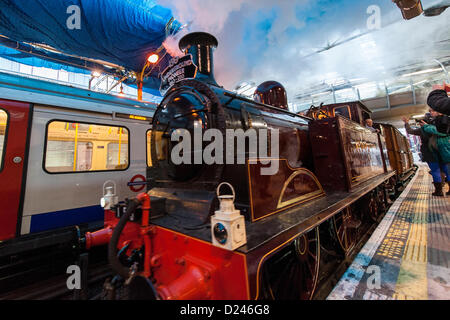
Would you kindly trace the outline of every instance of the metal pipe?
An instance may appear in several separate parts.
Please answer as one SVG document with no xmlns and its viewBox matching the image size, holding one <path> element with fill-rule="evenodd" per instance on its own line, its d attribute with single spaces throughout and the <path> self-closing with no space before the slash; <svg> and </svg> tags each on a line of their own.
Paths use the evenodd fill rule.
<svg viewBox="0 0 450 320">
<path fill-rule="evenodd" d="M 386 96 L 387 100 L 387 105 L 388 109 L 391 109 L 391 107 L 389 93 L 386 83 L 384 83 L 385 87 Z"/>
<path fill-rule="evenodd" d="M 440 65 L 443 70 L 445 74 L 447 79 L 447 83 L 450 83 L 450 77 L 448 72 L 444 65 L 438 60 L 436 59 L 433 60 L 435 61 Z"/>
<path fill-rule="evenodd" d="M 411 80 L 413 79 L 410 79 L 410 83 L 413 96 L 413 101 L 414 105 L 417 105 L 416 93 L 413 81 Z"/>
<path fill-rule="evenodd" d="M 333 99 L 335 104 L 338 103 L 336 101 L 336 97 L 335 90 L 333 85 L 331 85 L 331 87 L 333 95 Z"/>
</svg>

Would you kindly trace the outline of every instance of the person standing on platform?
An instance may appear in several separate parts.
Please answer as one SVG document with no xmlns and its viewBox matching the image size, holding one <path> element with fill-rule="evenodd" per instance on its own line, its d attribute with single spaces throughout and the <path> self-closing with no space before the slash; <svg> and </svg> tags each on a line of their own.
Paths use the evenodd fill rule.
<svg viewBox="0 0 450 320">
<path fill-rule="evenodd" d="M 429 147 L 438 159 L 438 163 L 440 170 L 445 174 L 447 183 L 450 188 L 450 177 L 448 171 L 448 166 L 450 163 L 450 135 L 438 132 L 436 126 L 432 124 L 428 124 L 423 126 L 423 130 L 427 133 L 432 135 L 429 141 Z M 442 190 L 443 186 L 443 183 L 441 183 L 441 193 L 443 194 Z M 447 195 L 450 195 L 450 189 L 447 193 Z M 436 174 L 439 169 L 435 168 Z M 440 177 L 440 173 L 439 171 L 439 179 Z M 439 196 L 441 194 L 436 194 Z"/>
<path fill-rule="evenodd" d="M 436 125 L 437 128 L 440 133 L 445 133 L 450 134 L 450 98 L 447 96 L 450 92 L 450 85 L 445 83 L 442 85 L 434 85 L 433 90 L 429 95 L 427 101 L 428 105 L 435 110 L 445 115 L 438 118 Z M 450 171 L 450 164 L 447 165 L 447 170 Z"/>
<path fill-rule="evenodd" d="M 437 85 L 433 86 L 433 90 L 429 95 L 427 100 L 427 104 L 435 111 L 446 115 L 450 115 L 450 97 L 449 99 L 448 94 L 450 91 L 450 85 L 444 83 L 444 85 Z"/>
<path fill-rule="evenodd" d="M 441 170 L 447 178 L 446 180 L 448 181 L 449 176 L 446 164 L 442 160 L 438 150 L 432 147 L 431 144 L 433 144 L 432 139 L 437 140 L 433 136 L 432 132 L 436 129 L 433 125 L 429 124 L 431 121 L 430 117 L 426 118 L 426 122 L 422 120 L 420 123 L 420 128 L 413 129 L 409 124 L 409 120 L 405 117 L 402 119 L 405 124 L 405 128 L 408 134 L 419 136 L 421 140 L 421 146 L 420 148 L 422 161 L 427 163 L 431 171 L 431 174 L 433 178 L 433 182 L 435 189 L 433 196 L 444 196 L 443 189 L 443 185 L 442 181 Z M 436 113 L 432 110 L 430 110 L 431 116 Z M 425 126 L 427 126 L 427 131 L 425 131 Z"/>
</svg>

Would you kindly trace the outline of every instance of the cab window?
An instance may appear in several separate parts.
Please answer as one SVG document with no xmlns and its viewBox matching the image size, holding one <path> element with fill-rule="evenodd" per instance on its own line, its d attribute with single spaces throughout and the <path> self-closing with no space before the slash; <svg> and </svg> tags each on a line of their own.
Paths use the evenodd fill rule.
<svg viewBox="0 0 450 320">
<path fill-rule="evenodd" d="M 335 116 L 339 115 L 349 119 L 352 119 L 351 114 L 350 107 L 348 106 L 342 106 L 340 107 L 336 107 L 333 109 L 334 115 Z"/>
<path fill-rule="evenodd" d="M 50 173 L 62 173 L 95 171 L 116 170 L 124 170 L 128 168 L 129 162 L 129 136 L 128 129 L 122 127 L 94 124 L 78 123 L 59 121 L 51 121 L 47 127 L 46 142 L 44 165 L 46 171 Z"/>
</svg>

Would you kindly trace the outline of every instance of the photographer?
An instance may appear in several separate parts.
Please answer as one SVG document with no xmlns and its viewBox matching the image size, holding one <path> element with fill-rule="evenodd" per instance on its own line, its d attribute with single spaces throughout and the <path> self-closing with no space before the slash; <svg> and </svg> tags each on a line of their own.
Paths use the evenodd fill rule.
<svg viewBox="0 0 450 320">
<path fill-rule="evenodd" d="M 433 90 L 429 95 L 427 100 L 427 104 L 435 111 L 446 115 L 450 115 L 450 99 L 448 96 L 448 92 L 450 92 L 450 85 L 448 85 L 444 83 L 444 85 L 437 85 L 433 86 Z"/>
<path fill-rule="evenodd" d="M 436 189 L 432 196 L 444 196 L 441 171 L 446 175 L 448 181 L 449 176 L 446 163 L 443 160 L 437 147 L 433 147 L 433 142 L 437 138 L 433 136 L 433 132 L 437 132 L 435 126 L 432 124 L 435 116 L 440 115 L 430 108 L 430 113 L 426 114 L 424 120 L 419 121 L 420 128 L 414 129 L 410 127 L 408 118 L 401 118 L 405 124 L 405 128 L 408 134 L 419 136 L 421 139 L 421 147 L 420 149 L 422 157 L 422 161 L 427 163 L 431 171 L 430 173 L 433 177 L 433 183 Z"/>
</svg>

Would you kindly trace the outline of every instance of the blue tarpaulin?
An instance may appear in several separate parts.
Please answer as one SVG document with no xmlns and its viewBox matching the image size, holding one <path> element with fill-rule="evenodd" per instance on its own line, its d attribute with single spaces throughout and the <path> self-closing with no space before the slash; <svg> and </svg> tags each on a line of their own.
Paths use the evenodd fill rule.
<svg viewBox="0 0 450 320">
<path fill-rule="evenodd" d="M 67 62 L 78 60 L 73 56 L 105 61 L 123 67 L 128 70 L 140 71 L 144 65 L 149 53 L 156 51 L 161 45 L 167 35 L 175 33 L 180 27 L 180 23 L 172 19 L 172 14 L 170 10 L 156 4 L 155 0 L 0 0 L 0 34 L 20 43 L 36 43 L 50 46 L 68 55 Z M 24 54 L 22 63 L 30 62 L 36 66 L 49 66 L 49 59 L 45 62 L 40 59 L 30 60 L 30 55 Z M 156 89 L 159 85 L 159 79 L 148 79 L 146 86 Z M 75 4 L 80 9 L 79 30 L 76 25 L 77 11 L 73 10 Z M 15 56 L 10 51 L 5 57 L 14 57 L 15 62 L 20 60 L 20 55 Z M 168 56 L 159 63 L 159 69 L 164 69 Z M 155 70 L 151 75 L 156 78 L 159 70 Z M 49 58 L 54 54 L 50 51 Z"/>
</svg>

